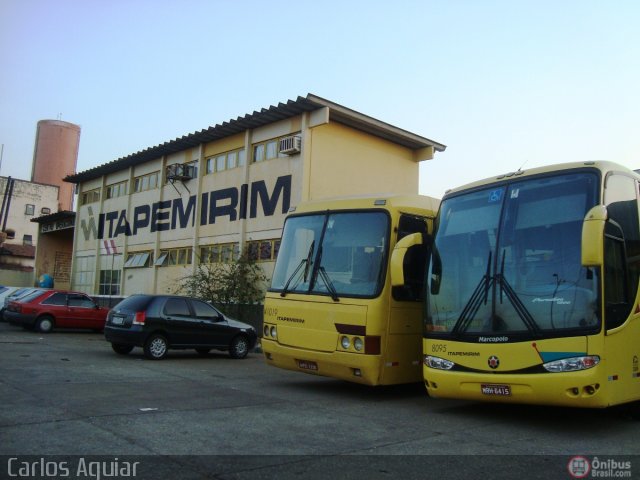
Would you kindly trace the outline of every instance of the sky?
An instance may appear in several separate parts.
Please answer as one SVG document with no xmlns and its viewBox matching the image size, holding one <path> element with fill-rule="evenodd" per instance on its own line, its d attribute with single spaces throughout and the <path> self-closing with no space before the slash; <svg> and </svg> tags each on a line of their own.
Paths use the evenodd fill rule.
<svg viewBox="0 0 640 480">
<path fill-rule="evenodd" d="M 275 0 L 0 0 L 0 175 L 30 180 L 37 121 L 56 118 L 82 126 L 77 171 L 82 171 L 235 118 L 310 93 L 448 146 L 446 150 L 420 165 L 419 193 L 440 198 L 447 189 L 507 172 L 560 162 L 608 159 L 634 169 L 640 168 L 640 3 L 635 0 L 394 0 L 287 1 Z"/>
</svg>

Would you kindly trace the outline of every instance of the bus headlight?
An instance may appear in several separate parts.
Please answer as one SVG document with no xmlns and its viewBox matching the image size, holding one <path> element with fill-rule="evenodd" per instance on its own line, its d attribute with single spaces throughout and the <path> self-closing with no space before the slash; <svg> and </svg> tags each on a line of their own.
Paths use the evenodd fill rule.
<svg viewBox="0 0 640 480">
<path fill-rule="evenodd" d="M 271 326 L 270 330 L 270 334 L 273 339 L 276 339 L 277 337 L 277 330 L 275 326 Z"/>
<path fill-rule="evenodd" d="M 434 369 L 445 370 L 451 370 L 455 365 L 455 363 L 448 360 L 433 356 L 425 355 L 424 358 L 424 364 L 429 367 Z"/>
<path fill-rule="evenodd" d="M 345 336 L 341 337 L 341 345 L 344 350 L 349 349 L 351 343 L 349 338 Z"/>
<path fill-rule="evenodd" d="M 600 363 L 600 356 L 583 356 L 581 357 L 575 357 L 557 360 L 543 364 L 543 367 L 548 371 L 553 373 L 585 370 L 594 367 Z"/>
<path fill-rule="evenodd" d="M 263 331 L 264 337 L 268 337 L 270 333 L 270 327 L 268 325 L 264 325 Z"/>
<path fill-rule="evenodd" d="M 354 346 L 355 350 L 360 352 L 361 351 L 363 350 L 364 344 L 361 338 L 357 337 L 354 340 Z"/>
</svg>

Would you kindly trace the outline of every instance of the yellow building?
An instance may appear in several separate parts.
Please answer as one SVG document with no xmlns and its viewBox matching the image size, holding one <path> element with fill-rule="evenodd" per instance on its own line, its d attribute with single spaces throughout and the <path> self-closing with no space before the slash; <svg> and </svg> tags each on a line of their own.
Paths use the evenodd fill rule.
<svg viewBox="0 0 640 480">
<path fill-rule="evenodd" d="M 178 280 L 193 272 L 199 263 L 225 262 L 247 248 L 252 257 L 261 262 L 267 276 L 271 274 L 285 216 L 290 208 L 305 200 L 342 196 L 388 192 L 418 194 L 419 162 L 431 159 L 446 146 L 362 114 L 314 95 L 310 95 L 289 101 L 130 155 L 100 166 L 66 177 L 65 181 L 77 184 L 79 193 L 73 252 L 72 288 L 89 293 L 126 295 L 139 292 L 164 293 L 174 290 Z"/>
</svg>

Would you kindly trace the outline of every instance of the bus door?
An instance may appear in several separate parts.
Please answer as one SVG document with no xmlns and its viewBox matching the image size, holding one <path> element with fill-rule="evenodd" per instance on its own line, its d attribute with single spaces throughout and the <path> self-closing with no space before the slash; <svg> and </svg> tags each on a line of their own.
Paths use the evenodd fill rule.
<svg viewBox="0 0 640 480">
<path fill-rule="evenodd" d="M 429 231 L 427 218 L 402 213 L 399 220 L 396 242 L 409 235 L 416 233 L 422 234 L 423 239 L 422 244 L 409 247 L 403 261 L 404 282 L 402 286 L 392 287 L 392 297 L 389 316 L 385 367 L 383 371 L 383 381 L 385 376 L 391 375 L 395 377 L 400 374 L 406 377 L 403 382 L 421 381 L 422 375 L 421 361 L 422 355 L 422 317 L 425 273 L 428 248 Z"/>
</svg>

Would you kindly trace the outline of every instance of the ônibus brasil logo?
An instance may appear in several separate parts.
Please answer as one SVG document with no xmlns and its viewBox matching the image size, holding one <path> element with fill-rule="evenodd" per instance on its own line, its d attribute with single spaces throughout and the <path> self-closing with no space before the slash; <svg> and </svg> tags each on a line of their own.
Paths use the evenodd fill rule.
<svg viewBox="0 0 640 480">
<path fill-rule="evenodd" d="M 591 470 L 591 466 L 589 461 L 587 458 L 580 456 L 575 457 L 571 458 L 567 466 L 569 472 L 573 478 L 585 478 L 589 474 Z"/>
</svg>

